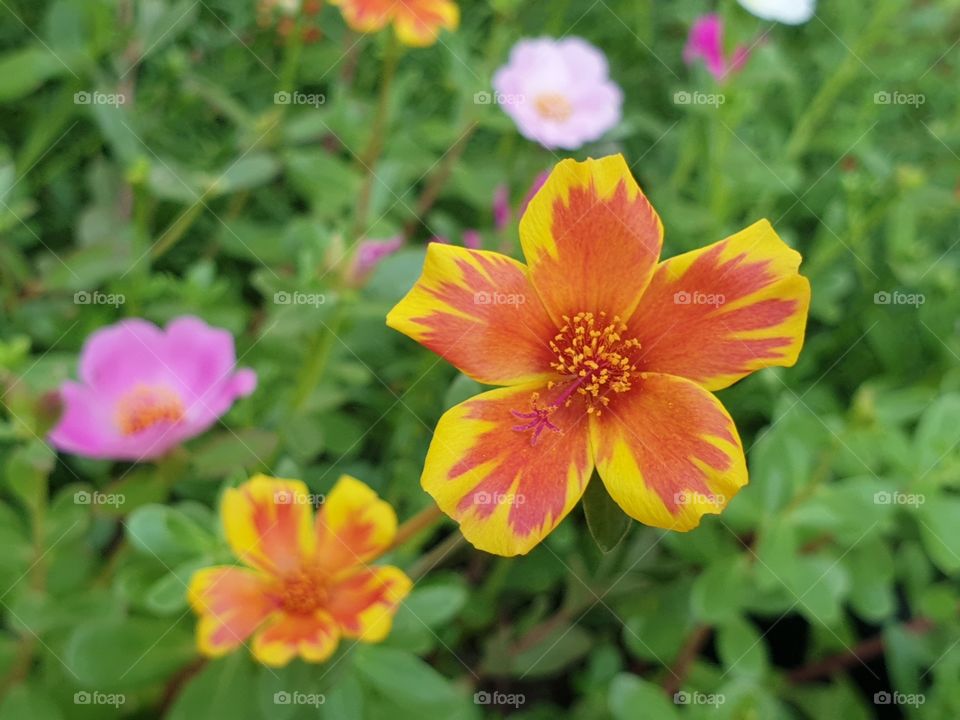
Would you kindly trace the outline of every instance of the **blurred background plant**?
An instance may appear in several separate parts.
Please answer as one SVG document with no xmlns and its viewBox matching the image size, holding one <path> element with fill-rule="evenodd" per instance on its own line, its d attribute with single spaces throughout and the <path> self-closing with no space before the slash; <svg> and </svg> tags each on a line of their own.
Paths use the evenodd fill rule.
<svg viewBox="0 0 960 720">
<path fill-rule="evenodd" d="M 761 21 L 733 2 L 611 0 L 595 3 L 462 2 L 460 28 L 426 49 L 402 49 L 392 32 L 356 34 L 329 4 L 210 0 L 6 0 L 0 9 L 0 347 L 2 488 L 0 574 L 2 719 L 124 717 L 437 717 L 610 718 L 954 718 L 960 715 L 960 495 L 960 361 L 957 223 L 960 121 L 956 87 L 960 1 L 881 0 L 865 4 L 822 0 L 813 19 L 797 27 Z M 407 519 L 430 504 L 417 482 L 432 428 L 443 410 L 479 389 L 439 359 L 384 326 L 383 316 L 419 275 L 426 241 L 434 237 L 517 254 L 516 212 L 538 175 L 561 158 L 622 152 L 665 222 L 667 257 L 713 241 L 765 216 L 802 255 L 814 294 L 807 344 L 795 369 L 763 371 L 720 394 L 744 436 L 752 482 L 723 513 L 688 535 L 634 526 L 611 553 L 598 551 L 579 509 L 530 556 L 508 560 L 473 552 L 449 524 L 423 531 L 392 558 L 417 582 L 385 645 L 343 649 L 326 665 L 267 670 L 240 653 L 204 665 L 197 656 L 184 587 L 195 568 L 230 560 L 214 512 L 219 491 L 259 470 L 304 479 L 315 493 L 326 493 L 344 471 L 365 479 Z M 213 430 L 155 464 L 127 465 L 55 455 L 42 440 L 58 414 L 55 389 L 73 370 L 85 336 L 118 318 L 138 316 L 160 323 L 190 313 L 235 333 L 239 363 L 256 369 L 260 387 Z M 624 98 L 621 124 L 577 153 L 554 153 L 522 138 L 492 96 L 491 78 L 518 39 L 580 35 L 604 52 Z M 747 47 L 749 59 L 718 80 L 700 63 L 682 61 L 690 27 L 708 11 L 721 16 L 727 53 Z M 388 251 L 358 249 L 360 240 L 388 240 Z"/>
</svg>

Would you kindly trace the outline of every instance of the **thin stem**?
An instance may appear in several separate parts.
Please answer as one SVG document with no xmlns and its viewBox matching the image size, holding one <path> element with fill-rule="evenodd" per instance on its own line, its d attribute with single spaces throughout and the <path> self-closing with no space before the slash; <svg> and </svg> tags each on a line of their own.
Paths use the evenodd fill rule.
<svg viewBox="0 0 960 720">
<path fill-rule="evenodd" d="M 202 195 L 164 231 L 150 253 L 151 259 L 156 260 L 172 248 L 183 236 L 199 217 L 205 207 Z"/>
<path fill-rule="evenodd" d="M 303 48 L 303 14 L 300 12 L 285 47 L 284 56 L 278 83 L 278 92 L 292 92 L 296 86 L 296 80 Z"/>
<path fill-rule="evenodd" d="M 883 6 L 873 16 L 871 21 L 860 36 L 855 47 L 838 66 L 836 70 L 824 84 L 808 106 L 806 111 L 796 123 L 786 145 L 786 157 L 791 160 L 797 159 L 804 153 L 820 122 L 828 115 L 834 104 L 848 84 L 856 78 L 860 71 L 860 66 L 864 64 L 861 58 L 878 42 L 888 35 L 890 18 L 899 10 L 899 3 L 894 2 Z"/>
<path fill-rule="evenodd" d="M 696 627 L 690 635 L 681 650 L 674 665 L 670 669 L 662 685 L 669 696 L 673 696 L 681 687 L 693 663 L 709 639 L 712 633 L 712 627 L 702 623 Z"/>
<path fill-rule="evenodd" d="M 414 537 L 432 526 L 444 516 L 439 507 L 435 505 L 430 505 L 403 523 L 398 529 L 390 549 L 398 547 L 404 544 Z"/>
<path fill-rule="evenodd" d="M 455 166 L 464 152 L 469 141 L 478 126 L 477 122 L 470 117 L 467 125 L 455 143 L 443 158 L 436 170 L 431 176 L 417 204 L 415 217 L 408 221 L 404 228 L 404 237 L 409 238 L 435 203 L 450 177 Z"/>
<path fill-rule="evenodd" d="M 367 147 L 360 159 L 366 173 L 357 201 L 354 222 L 350 237 L 350 243 L 356 242 L 366 230 L 366 221 L 371 202 L 374 182 L 376 178 L 375 169 L 385 144 L 385 136 L 389 120 L 390 96 L 395 75 L 400 56 L 400 47 L 394 33 L 389 33 L 386 47 L 380 87 L 380 93 L 371 137 Z"/>
<path fill-rule="evenodd" d="M 347 303 L 341 295 L 337 301 L 337 306 L 329 320 L 314 336 L 308 351 L 308 357 L 299 374 L 292 406 L 294 417 L 302 412 L 308 400 L 318 385 L 323 375 L 335 342 L 343 324 Z"/>
</svg>

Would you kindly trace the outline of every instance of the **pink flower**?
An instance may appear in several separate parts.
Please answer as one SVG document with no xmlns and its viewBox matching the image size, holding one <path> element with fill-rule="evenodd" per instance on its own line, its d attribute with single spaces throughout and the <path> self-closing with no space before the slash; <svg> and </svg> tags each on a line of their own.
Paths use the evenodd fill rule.
<svg viewBox="0 0 960 720">
<path fill-rule="evenodd" d="M 724 52 L 723 41 L 723 22 L 717 14 L 708 14 L 697 19 L 691 28 L 683 54 L 684 61 L 688 64 L 693 64 L 697 59 L 702 59 L 708 71 L 719 81 L 724 80 L 728 74 L 741 68 L 748 58 L 749 52 L 747 48 L 741 46 L 735 49 L 729 61 Z"/>
<path fill-rule="evenodd" d="M 96 331 L 86 340 L 79 359 L 80 382 L 66 381 L 59 390 L 65 411 L 49 436 L 50 442 L 60 450 L 92 458 L 137 461 L 156 458 L 184 441 L 205 431 L 227 412 L 237 397 L 249 395 L 256 387 L 256 374 L 250 369 L 237 369 L 233 338 L 226 330 L 211 327 L 196 317 L 185 316 L 172 320 L 164 330 L 143 319 L 128 319 Z"/>
<path fill-rule="evenodd" d="M 405 244 L 402 234 L 391 238 L 380 240 L 367 240 L 360 242 L 349 273 L 349 279 L 352 284 L 361 284 L 373 271 L 380 262 L 400 249 Z"/>
<path fill-rule="evenodd" d="M 575 150 L 587 142 L 596 140 L 620 122 L 623 96 L 620 88 L 610 80 L 605 55 L 583 39 L 572 37 L 558 41 L 549 38 L 521 40 L 512 49 L 509 62 L 495 73 L 493 83 L 497 101 L 508 115 L 512 117 L 522 135 L 550 149 L 559 148 Z"/>
<path fill-rule="evenodd" d="M 478 249 L 482 248 L 482 237 L 479 231 L 475 229 L 467 229 L 463 231 L 462 238 L 464 247 L 471 249 Z"/>
</svg>

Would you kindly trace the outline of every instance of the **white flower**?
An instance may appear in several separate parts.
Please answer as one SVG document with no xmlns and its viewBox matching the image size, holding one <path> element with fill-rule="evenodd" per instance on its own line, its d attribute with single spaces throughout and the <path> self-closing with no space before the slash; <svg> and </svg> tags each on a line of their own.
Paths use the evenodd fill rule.
<svg viewBox="0 0 960 720">
<path fill-rule="evenodd" d="M 738 0 L 742 7 L 759 18 L 795 25 L 805 23 L 813 17 L 816 7 L 816 0 Z"/>
</svg>

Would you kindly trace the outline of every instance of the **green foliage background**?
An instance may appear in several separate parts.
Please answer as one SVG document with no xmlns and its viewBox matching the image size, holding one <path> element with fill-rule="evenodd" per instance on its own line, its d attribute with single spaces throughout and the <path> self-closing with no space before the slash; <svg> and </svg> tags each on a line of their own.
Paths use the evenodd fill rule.
<svg viewBox="0 0 960 720">
<path fill-rule="evenodd" d="M 0 719 L 30 718 L 422 718 L 781 718 L 960 717 L 960 494 L 960 323 L 958 222 L 960 3 L 955 0 L 820 1 L 818 16 L 800 28 L 762 23 L 730 0 L 463 1 L 461 29 L 431 48 L 402 53 L 379 140 L 372 141 L 389 34 L 359 37 L 347 31 L 335 7 L 322 9 L 319 43 L 283 42 L 273 27 L 259 27 L 254 0 L 5 0 L 0 8 L 0 366 L 2 381 L 0 551 Z M 183 585 L 196 567 L 230 561 L 215 512 L 219 492 L 258 469 L 305 480 L 322 493 L 345 471 L 373 485 L 406 519 L 429 504 L 417 481 L 432 429 L 442 410 L 477 390 L 445 363 L 383 325 L 384 314 L 417 278 L 427 238 L 479 228 L 486 247 L 517 254 L 516 221 L 500 233 L 492 225 L 492 192 L 506 182 L 516 207 L 536 174 L 562 158 L 522 139 L 499 107 L 474 103 L 518 37 L 580 35 L 604 50 L 626 98 L 623 124 L 575 157 L 622 152 L 664 220 L 667 256 L 713 242 L 764 216 L 801 252 L 814 295 L 806 346 L 797 367 L 760 372 L 722 393 L 747 447 L 752 482 L 723 513 L 684 535 L 634 525 L 612 553 L 598 551 L 579 508 L 529 556 L 505 560 L 472 551 L 448 522 L 395 553 L 392 559 L 419 580 L 387 643 L 342 649 L 327 665 L 264 670 L 243 653 L 199 665 Z M 54 455 L 40 439 L 52 421 L 48 392 L 74 373 L 77 353 L 88 333 L 125 316 L 161 322 L 187 312 L 234 332 L 243 364 L 257 369 L 261 386 L 215 429 L 163 462 L 133 467 Z M 680 59 L 688 27 L 697 15 L 715 9 L 726 17 L 728 44 L 754 44 L 747 67 L 721 87 Z M 343 281 L 356 237 L 389 237 L 407 229 L 411 240 L 360 289 Z M 95 488 L 127 497 L 119 508 L 77 504 L 74 493 Z M 275 692 L 324 693 L 321 708 L 274 704 Z M 76 704 L 75 692 L 123 693 L 119 708 Z M 276 105 L 274 92 L 323 93 L 322 106 Z M 475 704 L 474 692 L 523 694 L 520 708 Z M 275 292 L 323 293 L 318 307 L 277 305 Z M 123 105 L 77 104 L 74 93 L 126 93 Z M 724 94 L 718 107 L 674 103 L 682 91 Z M 876 704 L 874 692 L 923 694 L 920 706 Z M 76 291 L 124 295 L 120 306 L 76 304 Z M 724 697 L 721 705 L 674 703 L 677 690 Z M 922 305 L 878 304 L 875 293 L 923 294 Z M 883 92 L 923 95 L 922 105 L 877 103 Z M 366 182 L 371 191 L 367 223 L 355 217 Z"/>
</svg>

